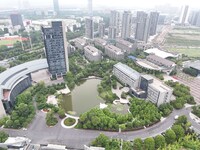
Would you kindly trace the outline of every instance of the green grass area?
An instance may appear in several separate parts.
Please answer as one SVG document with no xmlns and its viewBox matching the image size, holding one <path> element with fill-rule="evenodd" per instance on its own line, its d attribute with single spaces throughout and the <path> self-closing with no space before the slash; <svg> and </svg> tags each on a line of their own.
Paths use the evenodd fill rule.
<svg viewBox="0 0 200 150">
<path fill-rule="evenodd" d="M 0 40 L 0 46 L 7 45 L 12 45 L 18 41 L 19 40 Z"/>
<path fill-rule="evenodd" d="M 190 57 L 200 57 L 200 48 L 169 48 L 171 49 L 167 49 L 172 52 L 176 52 L 184 54 Z"/>
<path fill-rule="evenodd" d="M 67 126 L 71 126 L 75 124 L 76 120 L 72 118 L 68 118 L 64 120 L 64 124 Z"/>
<path fill-rule="evenodd" d="M 128 112 L 129 106 L 126 104 L 116 103 L 118 104 L 110 104 L 108 107 L 108 109 L 115 113 L 120 114 L 127 114 Z"/>
</svg>

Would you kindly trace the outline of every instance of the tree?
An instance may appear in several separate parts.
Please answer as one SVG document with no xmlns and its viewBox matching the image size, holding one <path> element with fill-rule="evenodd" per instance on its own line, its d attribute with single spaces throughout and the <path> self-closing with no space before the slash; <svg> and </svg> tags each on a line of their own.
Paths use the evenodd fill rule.
<svg viewBox="0 0 200 150">
<path fill-rule="evenodd" d="M 57 124 L 58 122 L 57 118 L 55 117 L 53 112 L 48 112 L 46 115 L 46 124 L 49 126 L 53 126 Z"/>
<path fill-rule="evenodd" d="M 131 142 L 127 141 L 124 141 L 122 147 L 123 150 L 133 150 L 133 146 L 132 146 Z"/>
<path fill-rule="evenodd" d="M 177 140 L 181 138 L 182 137 L 184 137 L 185 133 L 185 132 L 182 126 L 180 125 L 173 125 L 172 128 L 173 131 L 175 132 Z"/>
<path fill-rule="evenodd" d="M 58 114 L 61 119 L 65 118 L 66 114 L 65 116 L 65 112 L 64 109 L 60 108 L 59 109 Z"/>
<path fill-rule="evenodd" d="M 92 146 L 102 147 L 106 147 L 107 143 L 109 142 L 109 138 L 103 134 L 101 134 L 92 142 Z"/>
<path fill-rule="evenodd" d="M 133 149 L 136 150 L 143 150 L 143 142 L 141 138 L 136 138 L 135 140 L 134 138 L 133 145 Z"/>
<path fill-rule="evenodd" d="M 155 147 L 156 149 L 161 148 L 163 148 L 165 146 L 166 142 L 165 141 L 165 137 L 161 135 L 158 135 L 154 138 L 155 142 Z"/>
<path fill-rule="evenodd" d="M 147 150 L 155 150 L 155 143 L 154 139 L 150 137 L 151 138 L 146 138 L 144 141 L 144 149 Z"/>
<path fill-rule="evenodd" d="M 0 131 L 0 143 L 4 143 L 8 138 L 9 136 L 6 132 L 2 131 Z"/>
<path fill-rule="evenodd" d="M 174 131 L 170 129 L 166 131 L 165 134 L 165 139 L 167 144 L 171 144 L 176 141 L 176 135 Z"/>
</svg>

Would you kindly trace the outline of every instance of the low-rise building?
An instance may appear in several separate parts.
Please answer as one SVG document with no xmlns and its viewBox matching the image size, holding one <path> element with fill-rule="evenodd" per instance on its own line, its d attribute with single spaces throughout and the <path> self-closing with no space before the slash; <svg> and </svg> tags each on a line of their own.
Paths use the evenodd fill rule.
<svg viewBox="0 0 200 150">
<path fill-rule="evenodd" d="M 135 88 L 135 89 L 137 88 L 139 84 L 140 74 L 136 71 L 126 65 L 121 63 L 117 63 L 116 65 L 115 63 L 113 70 L 113 74 L 123 83 L 127 85 L 131 88 Z"/>
<path fill-rule="evenodd" d="M 85 39 L 81 38 L 77 38 L 74 40 L 75 46 L 76 47 L 81 50 L 83 50 L 87 43 L 87 41 Z"/>
<path fill-rule="evenodd" d="M 112 45 L 106 45 L 105 48 L 105 54 L 111 58 L 115 60 L 120 60 L 124 59 L 124 52 L 120 49 Z"/>
<path fill-rule="evenodd" d="M 157 79 L 152 77 L 153 80 L 154 81 L 148 84 L 147 93 L 147 100 L 149 100 L 150 101 L 158 106 L 164 103 L 166 103 L 170 102 L 173 90 L 172 88 L 166 85 L 161 81 Z"/>
<path fill-rule="evenodd" d="M 88 46 L 84 47 L 84 54 L 86 58 L 90 61 L 100 61 L 102 59 L 102 55 L 101 51 L 100 51 L 94 47 L 92 46 Z"/>
<path fill-rule="evenodd" d="M 152 54 L 148 56 L 147 55 L 146 60 L 149 60 L 147 61 L 151 62 L 161 67 L 168 68 L 173 68 L 176 64 L 173 62 L 169 60 L 163 58 L 155 55 L 153 54 Z"/>
<path fill-rule="evenodd" d="M 107 44 L 107 41 L 101 38 L 95 38 L 94 41 L 95 46 L 99 47 L 103 49 L 104 49 Z"/>
<path fill-rule="evenodd" d="M 67 47 L 68 53 L 68 55 L 70 55 L 76 51 L 76 48 L 70 44 L 69 43 Z"/>
<path fill-rule="evenodd" d="M 116 47 L 120 48 L 121 49 L 128 54 L 132 53 L 132 51 L 133 53 L 135 49 L 136 51 L 137 45 L 136 43 L 134 44 L 130 42 L 120 38 L 119 38 L 117 39 L 116 40 Z"/>
</svg>

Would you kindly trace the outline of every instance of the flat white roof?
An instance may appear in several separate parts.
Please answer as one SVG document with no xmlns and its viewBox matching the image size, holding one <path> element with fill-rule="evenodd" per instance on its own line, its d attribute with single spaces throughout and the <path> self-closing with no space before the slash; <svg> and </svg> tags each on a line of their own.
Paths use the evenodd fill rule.
<svg viewBox="0 0 200 150">
<path fill-rule="evenodd" d="M 155 54 L 155 55 L 163 58 L 174 57 L 174 58 L 178 56 L 171 53 L 160 50 L 157 48 L 151 48 L 153 49 L 148 49 L 143 52 L 150 54 Z"/>
<path fill-rule="evenodd" d="M 121 63 L 120 61 L 119 63 L 115 64 L 114 67 L 121 71 L 125 74 L 131 78 L 136 80 L 140 78 L 140 74 L 138 72 L 126 65 Z"/>
<path fill-rule="evenodd" d="M 86 44 L 86 40 L 82 38 L 76 38 L 74 41 L 78 42 L 79 44 L 84 45 Z"/>
<path fill-rule="evenodd" d="M 88 46 L 84 47 L 84 50 L 91 54 L 92 55 L 97 56 L 99 54 L 99 50 L 96 48 L 92 46 Z"/>
</svg>

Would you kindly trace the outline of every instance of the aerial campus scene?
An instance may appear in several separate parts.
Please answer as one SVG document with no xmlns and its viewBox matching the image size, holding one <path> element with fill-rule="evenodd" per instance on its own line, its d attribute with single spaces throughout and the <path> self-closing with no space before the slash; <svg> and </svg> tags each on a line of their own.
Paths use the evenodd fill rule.
<svg viewBox="0 0 200 150">
<path fill-rule="evenodd" d="M 0 0 L 0 150 L 200 150 L 200 7 L 197 0 L 184 0 L 180 1 L 168 0 L 142 0 L 138 1 L 126 0 L 45 0 Z"/>
</svg>

